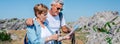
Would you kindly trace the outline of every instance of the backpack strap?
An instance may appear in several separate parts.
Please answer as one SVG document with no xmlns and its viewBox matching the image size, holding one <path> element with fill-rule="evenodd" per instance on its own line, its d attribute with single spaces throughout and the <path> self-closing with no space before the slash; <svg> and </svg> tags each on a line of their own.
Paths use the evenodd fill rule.
<svg viewBox="0 0 120 44">
<path fill-rule="evenodd" d="M 59 14 L 60 23 L 60 27 L 62 27 L 62 21 L 63 15 L 61 11 Z"/>
<path fill-rule="evenodd" d="M 27 35 L 26 33 L 24 40 L 24 44 L 28 44 Z"/>
</svg>

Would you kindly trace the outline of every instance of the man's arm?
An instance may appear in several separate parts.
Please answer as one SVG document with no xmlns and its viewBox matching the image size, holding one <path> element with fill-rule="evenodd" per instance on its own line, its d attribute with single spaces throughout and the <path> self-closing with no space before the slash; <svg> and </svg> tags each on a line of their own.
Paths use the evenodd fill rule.
<svg viewBox="0 0 120 44">
<path fill-rule="evenodd" d="M 33 19 L 32 18 L 28 18 L 25 22 L 27 26 L 29 26 L 33 25 Z"/>
<path fill-rule="evenodd" d="M 65 36 L 65 39 L 71 39 L 71 43 L 74 44 L 75 44 L 75 33 L 73 33 L 69 36 Z M 63 32 L 66 33 L 70 33 L 71 29 L 66 26 L 63 26 L 61 27 Z"/>
</svg>

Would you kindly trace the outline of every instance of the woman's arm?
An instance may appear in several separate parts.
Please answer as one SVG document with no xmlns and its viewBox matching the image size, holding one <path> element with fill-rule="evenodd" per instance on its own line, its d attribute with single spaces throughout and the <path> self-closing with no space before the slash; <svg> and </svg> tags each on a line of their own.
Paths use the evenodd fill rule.
<svg viewBox="0 0 120 44">
<path fill-rule="evenodd" d="M 27 33 L 28 41 L 29 39 L 31 43 L 34 44 L 44 44 L 45 42 L 45 38 L 43 38 L 37 37 L 36 32 L 33 25 L 31 26 L 27 26 Z"/>
<path fill-rule="evenodd" d="M 37 37 L 36 32 L 34 28 L 34 26 L 27 26 L 27 36 L 31 43 L 36 44 L 46 44 L 44 43 L 52 40 L 58 40 L 58 34 L 55 34 L 48 37 L 44 38 Z"/>
</svg>

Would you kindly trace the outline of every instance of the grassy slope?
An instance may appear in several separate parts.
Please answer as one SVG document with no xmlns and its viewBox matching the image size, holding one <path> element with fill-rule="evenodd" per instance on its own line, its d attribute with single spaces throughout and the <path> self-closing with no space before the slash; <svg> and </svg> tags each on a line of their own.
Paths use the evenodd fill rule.
<svg viewBox="0 0 120 44">
<path fill-rule="evenodd" d="M 9 33 L 14 34 L 18 36 L 18 39 L 17 40 L 13 40 L 11 42 L 6 41 L 2 42 L 0 41 L 0 44 L 23 44 L 24 42 L 23 40 L 24 40 L 24 36 L 25 36 L 26 30 L 9 30 Z M 75 34 L 76 35 L 76 44 L 84 44 L 83 42 L 84 42 L 84 35 L 82 35 L 82 33 L 80 34 L 80 33 L 77 33 Z M 71 44 L 71 41 L 70 40 L 64 40 L 62 41 L 63 42 L 63 44 Z M 65 35 L 63 32 L 62 35 Z M 82 39 L 80 40 L 80 39 Z M 82 40 L 82 41 L 81 40 Z"/>
</svg>

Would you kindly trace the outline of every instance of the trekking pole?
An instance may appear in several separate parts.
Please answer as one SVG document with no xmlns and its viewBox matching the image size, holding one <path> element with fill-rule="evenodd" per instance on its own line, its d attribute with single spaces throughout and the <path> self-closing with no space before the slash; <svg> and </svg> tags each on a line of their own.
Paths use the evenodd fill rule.
<svg viewBox="0 0 120 44">
<path fill-rule="evenodd" d="M 58 44 L 58 41 L 56 39 L 54 43 L 57 44 Z M 58 31 L 54 32 L 57 34 L 58 34 Z"/>
<path fill-rule="evenodd" d="M 70 44 L 75 44 L 75 32 L 72 36 L 71 42 L 73 42 Z"/>
<path fill-rule="evenodd" d="M 79 29 L 79 25 L 77 24 L 78 25 L 74 25 L 73 29 L 72 27 L 73 31 L 72 29 L 71 32 L 68 34 L 66 35 L 71 35 L 71 44 L 75 44 L 75 29 L 76 31 L 78 27 Z M 72 28 L 68 26 L 66 26 L 69 28 Z"/>
</svg>

